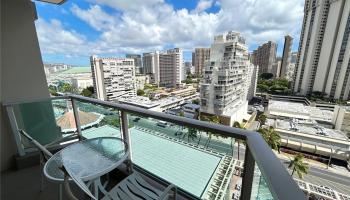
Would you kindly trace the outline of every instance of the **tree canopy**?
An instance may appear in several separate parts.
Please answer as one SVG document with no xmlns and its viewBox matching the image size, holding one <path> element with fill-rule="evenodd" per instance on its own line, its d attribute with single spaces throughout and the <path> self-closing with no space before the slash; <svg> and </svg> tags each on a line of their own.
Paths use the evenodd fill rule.
<svg viewBox="0 0 350 200">
<path fill-rule="evenodd" d="M 138 89 L 137 91 L 137 95 L 140 96 L 144 96 L 145 95 L 145 91 L 141 89 Z"/>
<path fill-rule="evenodd" d="M 83 89 L 81 93 L 81 95 L 88 97 L 92 97 L 94 92 L 94 88 L 91 86 L 88 87 Z"/>
<path fill-rule="evenodd" d="M 290 84 L 288 80 L 283 78 L 277 78 L 279 79 L 268 80 L 264 79 L 260 79 L 258 82 L 257 87 L 258 91 L 263 92 L 265 92 L 273 94 L 282 94 L 286 95 L 291 94 Z"/>
<path fill-rule="evenodd" d="M 258 131 L 262 136 L 266 142 L 271 148 L 271 149 L 278 150 L 278 152 L 281 144 L 281 137 L 279 133 L 275 131 L 273 127 L 271 126 L 267 128 L 260 128 Z"/>
<path fill-rule="evenodd" d="M 292 175 L 293 177 L 294 172 L 297 172 L 298 176 L 298 177 L 302 179 L 304 174 L 307 174 L 308 172 L 309 167 L 307 163 L 303 162 L 304 158 L 303 154 L 300 153 L 296 155 L 293 160 L 290 161 L 288 168 L 293 169 L 291 176 Z"/>
</svg>

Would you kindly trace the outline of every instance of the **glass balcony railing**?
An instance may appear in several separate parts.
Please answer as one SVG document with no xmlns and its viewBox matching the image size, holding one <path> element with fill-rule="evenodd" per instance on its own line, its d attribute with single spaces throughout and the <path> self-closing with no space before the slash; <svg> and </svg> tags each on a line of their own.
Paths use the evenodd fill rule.
<svg viewBox="0 0 350 200">
<path fill-rule="evenodd" d="M 13 130 L 17 130 L 21 129 L 25 131 L 42 144 L 47 145 L 53 142 L 57 141 L 64 142 L 64 139 L 71 140 L 73 135 L 75 135 L 76 131 L 75 117 L 71 109 L 71 103 L 70 99 L 48 99 L 50 100 L 45 100 L 33 102 L 15 104 L 11 106 L 7 106 L 7 110 L 10 120 L 11 126 Z M 18 146 L 20 146 L 19 151 L 18 151 L 20 155 L 24 155 L 25 151 L 32 151 L 32 145 L 25 142 L 21 143 L 17 134 L 15 134 L 15 139 Z"/>
<path fill-rule="evenodd" d="M 303 193 L 297 186 L 280 162 L 258 133 L 233 128 L 208 122 L 201 121 L 165 114 L 123 104 L 119 104 L 73 95 L 41 101 L 25 103 L 14 103 L 6 105 L 17 144 L 19 155 L 25 155 L 28 151 L 27 147 L 21 144 L 18 129 L 24 129 L 36 139 L 45 143 L 57 135 L 73 139 L 81 138 L 85 139 L 108 136 L 124 138 L 129 144 L 131 151 L 130 159 L 135 167 L 158 180 L 176 185 L 181 193 L 186 195 L 186 199 L 279 199 L 287 200 L 292 199 L 306 199 Z"/>
</svg>

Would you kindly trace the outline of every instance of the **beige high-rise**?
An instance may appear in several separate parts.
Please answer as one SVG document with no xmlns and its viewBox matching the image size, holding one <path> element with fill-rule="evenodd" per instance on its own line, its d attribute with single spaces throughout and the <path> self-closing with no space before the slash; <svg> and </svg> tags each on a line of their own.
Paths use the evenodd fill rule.
<svg viewBox="0 0 350 200">
<path fill-rule="evenodd" d="M 258 47 L 258 49 L 254 50 L 252 54 L 251 55 L 251 60 L 254 65 L 259 66 L 259 75 L 263 73 L 274 73 L 275 75 L 275 72 L 273 72 L 273 64 L 274 64 L 276 60 L 276 56 L 277 44 L 271 41 L 269 41 Z"/>
<path fill-rule="evenodd" d="M 195 48 L 195 52 L 192 55 L 193 64 L 195 68 L 195 73 L 198 75 L 203 75 L 204 69 L 204 64 L 206 60 L 209 60 L 210 56 L 210 48 Z"/>
<path fill-rule="evenodd" d="M 159 51 L 148 53 L 143 53 L 143 67 L 146 74 L 151 76 L 150 82 L 158 85 L 164 87 L 175 87 L 179 85 L 183 79 L 183 54 L 182 49 L 178 48 L 173 48 L 175 49 L 170 49 L 163 52 L 157 52 Z"/>
<path fill-rule="evenodd" d="M 299 52 L 294 75 L 294 85 L 293 89 L 296 94 L 303 95 L 307 95 L 313 92 L 323 92 L 327 97 L 335 99 L 349 99 L 350 83 L 350 42 L 349 38 L 350 28 L 350 0 L 305 0 L 304 16 L 299 46 Z"/>
</svg>

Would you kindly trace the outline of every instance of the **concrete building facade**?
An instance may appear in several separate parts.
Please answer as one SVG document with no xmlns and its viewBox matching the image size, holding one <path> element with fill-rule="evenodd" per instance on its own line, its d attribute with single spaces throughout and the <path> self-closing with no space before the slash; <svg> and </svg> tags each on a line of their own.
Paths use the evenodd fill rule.
<svg viewBox="0 0 350 200">
<path fill-rule="evenodd" d="M 166 51 L 159 54 L 159 81 L 158 85 L 164 87 L 175 87 L 180 85 L 182 80 L 183 80 L 183 54 L 182 49 L 178 48 L 174 48 Z"/>
<path fill-rule="evenodd" d="M 279 72 L 279 76 L 277 77 L 281 77 L 283 78 L 287 77 L 289 65 L 291 64 L 291 58 L 292 50 L 293 38 L 291 36 L 287 35 L 286 34 L 284 45 L 282 58 L 280 71 Z"/>
<path fill-rule="evenodd" d="M 252 54 L 251 55 L 251 60 L 253 64 L 259 66 L 259 75 L 263 73 L 273 73 L 273 64 L 275 63 L 276 59 L 277 44 L 271 41 L 269 41 L 258 47 L 258 49 L 254 50 Z"/>
<path fill-rule="evenodd" d="M 185 79 L 185 70 L 183 60 L 183 54 L 182 49 L 178 48 L 173 48 L 175 49 L 170 49 L 163 52 L 157 52 L 159 51 L 147 53 L 143 53 L 143 67 L 146 75 L 150 75 L 150 83 L 155 84 L 159 86 L 166 87 L 175 87 L 181 84 L 181 81 Z"/>
<path fill-rule="evenodd" d="M 185 62 L 184 65 L 186 74 L 184 75 L 190 74 L 194 74 L 195 72 L 194 68 L 192 64 L 192 62 Z"/>
<path fill-rule="evenodd" d="M 93 86 L 93 81 L 91 77 L 75 77 L 71 79 L 71 81 L 73 88 L 79 89 L 78 90 L 78 91 L 82 91 L 84 89 L 88 87 Z"/>
<path fill-rule="evenodd" d="M 99 58 L 96 56 L 91 56 L 90 60 L 91 64 L 91 69 L 95 93 L 97 98 L 101 100 L 110 101 L 118 100 L 118 98 L 125 97 L 131 97 L 136 96 L 135 75 L 134 59 L 126 58 Z"/>
<path fill-rule="evenodd" d="M 277 78 L 281 77 L 281 76 L 280 72 L 281 74 L 282 60 L 279 58 L 278 57 L 274 63 L 273 63 L 271 72 L 268 73 L 272 73 L 275 78 Z"/>
<path fill-rule="evenodd" d="M 136 75 L 135 79 L 136 89 L 136 90 L 141 89 L 143 90 L 145 85 L 145 84 L 149 84 L 150 82 L 150 76 L 148 75 Z"/>
<path fill-rule="evenodd" d="M 325 93 L 327 97 L 335 99 L 349 99 L 350 83 L 350 42 L 349 38 L 350 28 L 350 1 L 344 0 L 305 0 L 304 16 L 299 46 L 299 51 L 297 63 L 295 70 L 294 77 L 293 91 L 297 94 L 302 95 L 307 95 L 316 91 Z"/>
<path fill-rule="evenodd" d="M 249 86 L 247 93 L 247 100 L 249 101 L 254 97 L 256 93 L 256 89 L 258 80 L 258 77 L 259 67 L 251 64 L 251 66 L 250 64 L 247 71 L 247 75 L 246 84 L 248 88 Z"/>
<path fill-rule="evenodd" d="M 205 61 L 209 59 L 210 57 L 210 48 L 195 48 L 195 52 L 192 55 L 192 61 L 195 68 L 195 73 L 198 75 L 203 75 L 204 71 L 204 65 Z"/>
<path fill-rule="evenodd" d="M 135 69 L 135 73 L 137 74 L 141 74 L 143 70 L 142 65 L 142 58 L 140 54 L 126 54 L 126 58 L 129 58 L 134 59 Z"/>
<path fill-rule="evenodd" d="M 237 32 L 230 31 L 227 34 L 215 36 L 210 52 L 210 59 L 205 64 L 205 71 L 203 79 L 200 85 L 201 112 L 220 116 L 221 120 L 223 124 L 232 125 L 234 121 L 242 121 L 247 111 L 247 96 L 249 88 L 248 81 L 248 69 L 251 65 L 248 54 L 248 49 L 244 38 Z"/>
</svg>

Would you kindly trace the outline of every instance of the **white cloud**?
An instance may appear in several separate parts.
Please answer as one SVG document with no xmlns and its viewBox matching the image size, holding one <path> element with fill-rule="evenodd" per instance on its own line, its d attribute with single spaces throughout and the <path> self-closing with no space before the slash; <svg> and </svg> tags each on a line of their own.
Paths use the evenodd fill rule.
<svg viewBox="0 0 350 200">
<path fill-rule="evenodd" d="M 213 2 L 212 0 L 200 0 L 197 5 L 195 9 L 191 12 L 195 13 L 199 13 L 202 12 L 206 10 L 212 6 Z"/>
<path fill-rule="evenodd" d="M 194 10 L 182 9 L 177 10 L 162 0 L 135 0 L 131 1 L 125 0 L 88 0 L 92 5 L 85 9 L 73 4 L 70 9 L 73 14 L 101 34 L 95 41 L 90 41 L 84 36 L 73 30 L 68 30 L 57 20 L 47 22 L 41 19 L 38 20 L 37 25 L 40 43 L 43 53 L 54 53 L 88 55 L 95 53 L 99 54 L 110 53 L 139 53 L 156 50 L 160 50 L 170 46 L 174 46 L 190 50 L 199 46 L 208 46 L 212 43 L 214 35 L 233 30 L 241 32 L 250 45 L 260 44 L 269 40 L 276 41 L 283 41 L 284 35 L 289 34 L 297 38 L 301 27 L 303 12 L 303 0 L 216 0 L 200 0 Z M 220 8 L 219 13 L 206 13 L 206 10 L 214 5 Z M 106 6 L 116 10 L 113 12 L 107 12 L 102 8 Z"/>
<path fill-rule="evenodd" d="M 117 17 L 113 16 L 110 15 L 103 11 L 100 6 L 96 5 L 92 5 L 89 9 L 85 10 L 79 8 L 75 3 L 71 8 L 72 13 L 82 20 L 84 21 L 97 30 L 100 31 L 111 26 L 112 26 L 117 23 Z"/>
<path fill-rule="evenodd" d="M 38 36 L 41 49 L 42 52 L 50 54 L 66 54 L 67 52 L 72 54 L 77 53 L 78 49 L 82 46 L 86 44 L 86 38 L 82 35 L 73 30 L 65 30 L 63 27 L 61 22 L 57 20 L 52 20 L 48 22 L 43 19 L 38 19 L 36 23 L 37 31 Z"/>
</svg>

